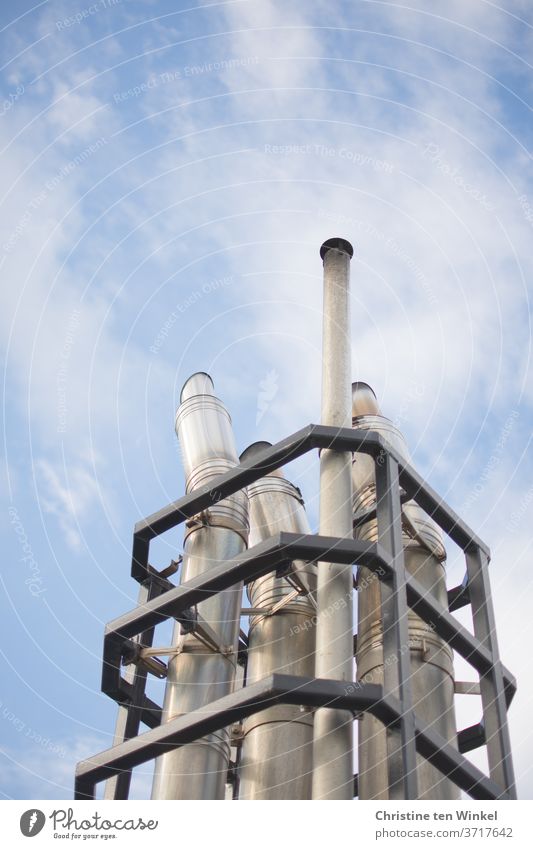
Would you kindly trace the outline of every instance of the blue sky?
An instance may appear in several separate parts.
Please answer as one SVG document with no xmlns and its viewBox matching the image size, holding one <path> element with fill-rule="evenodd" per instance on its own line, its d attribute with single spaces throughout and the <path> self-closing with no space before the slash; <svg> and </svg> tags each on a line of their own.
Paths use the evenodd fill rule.
<svg viewBox="0 0 533 849">
<path fill-rule="evenodd" d="M 181 384 L 193 370 L 209 371 L 233 418 L 239 450 L 257 439 L 277 440 L 320 416 L 321 275 L 318 247 L 328 237 L 341 234 L 356 245 L 352 271 L 352 375 L 373 385 L 385 411 L 408 437 L 415 465 L 491 546 L 493 583 L 502 656 L 520 682 L 510 721 L 521 797 L 533 797 L 531 710 L 531 532 L 533 493 L 529 445 L 531 429 L 530 304 L 533 181 L 530 166 L 532 8 L 523 0 L 500 6 L 487 2 L 351 2 L 248 0 L 207 4 L 99 0 L 99 2 L 3 3 L 0 9 L 1 78 L 0 267 L 2 284 L 1 335 L 4 355 L 2 641 L 0 788 L 5 798 L 70 798 L 75 760 L 110 745 L 116 707 L 99 692 L 103 624 L 135 605 L 137 587 L 128 574 L 133 523 L 184 492 L 173 421 Z M 316 457 L 295 463 L 289 473 L 304 491 L 312 525 L 317 520 Z M 154 547 L 153 564 L 162 568 L 180 551 L 181 535 L 171 532 Z M 460 716 L 476 722 L 479 706 L 471 695 Z M 461 564 L 450 549 L 450 584 L 461 579 Z M 146 796 L 150 777 L 141 769 L 134 793 Z"/>
</svg>

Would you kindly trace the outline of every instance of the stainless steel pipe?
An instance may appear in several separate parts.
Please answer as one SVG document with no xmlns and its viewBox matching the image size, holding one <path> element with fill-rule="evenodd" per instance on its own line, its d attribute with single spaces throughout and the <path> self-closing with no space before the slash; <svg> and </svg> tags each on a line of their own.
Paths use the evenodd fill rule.
<svg viewBox="0 0 533 849">
<path fill-rule="evenodd" d="M 264 611 L 250 617 L 247 671 L 247 684 L 252 684 L 275 672 L 313 677 L 316 621 L 313 594 L 316 589 L 316 565 L 299 562 L 293 566 L 300 582 L 310 589 L 309 595 L 295 595 L 295 588 L 286 578 L 270 573 L 250 583 L 246 588 L 251 608 Z M 249 717 L 244 722 L 239 777 L 239 799 L 260 800 L 294 800 L 311 799 L 313 715 L 310 709 L 294 705 L 279 704 Z M 304 534 L 311 533 L 300 491 L 278 470 L 270 473 L 248 486 L 250 518 L 250 547 L 282 531 Z M 241 456 L 241 462 L 269 444 L 262 442 L 251 445 Z"/>
<path fill-rule="evenodd" d="M 218 636 L 219 650 L 208 648 L 193 634 L 185 635 L 177 623 L 174 630 L 173 643 L 177 652 L 169 660 L 163 714 L 163 721 L 199 708 L 233 691 L 236 665 L 242 591 L 242 583 L 215 595 L 198 605 L 198 613 Z M 238 464 L 230 417 L 221 401 L 213 395 L 214 388 L 210 377 L 203 372 L 192 376 L 184 385 L 176 418 L 176 432 L 181 446 L 188 493 Z M 156 760 L 152 794 L 152 799 L 223 799 L 230 752 L 229 732 L 225 729 L 162 756 Z M 181 581 L 187 581 L 210 568 L 241 553 L 247 547 L 248 531 L 248 505 L 246 493 L 241 491 L 219 502 L 187 523 Z"/>
<path fill-rule="evenodd" d="M 454 676 L 452 651 L 432 629 L 410 610 L 408 616 L 409 645 L 404 649 L 410 652 L 413 704 L 418 716 L 453 744 L 457 741 L 454 707 Z M 402 515 L 405 567 L 442 605 L 448 606 L 444 564 L 446 556 L 440 529 L 413 500 L 403 504 Z M 384 664 L 390 661 L 383 657 L 383 640 L 381 614 L 380 581 L 370 570 L 360 566 L 357 578 L 358 604 L 357 680 L 382 684 Z M 388 773 L 386 731 L 382 724 L 366 712 L 359 723 L 359 798 L 388 800 Z M 366 383 L 353 383 L 353 428 L 378 431 L 408 461 L 409 455 L 403 435 L 381 412 L 374 393 Z M 353 501 L 354 517 L 375 506 L 376 499 L 374 461 L 368 455 L 356 453 L 353 458 Z M 457 799 L 460 795 L 458 787 L 421 757 L 416 756 L 419 799 Z M 377 521 L 372 520 L 355 529 L 356 538 L 376 542 L 377 538 Z"/>
<path fill-rule="evenodd" d="M 335 237 L 324 243 L 320 252 L 324 268 L 322 396 L 322 424 L 341 428 L 351 426 L 351 380 L 349 270 L 353 249 L 349 242 Z M 318 571 L 317 600 L 316 677 L 353 681 L 353 582 L 351 566 L 321 562 Z M 314 733 L 313 799 L 353 799 L 353 717 L 349 712 L 322 708 L 315 713 Z M 338 537 L 353 537 L 351 473 L 352 458 L 349 452 L 342 453 L 327 449 L 320 453 L 320 534 Z"/>
</svg>

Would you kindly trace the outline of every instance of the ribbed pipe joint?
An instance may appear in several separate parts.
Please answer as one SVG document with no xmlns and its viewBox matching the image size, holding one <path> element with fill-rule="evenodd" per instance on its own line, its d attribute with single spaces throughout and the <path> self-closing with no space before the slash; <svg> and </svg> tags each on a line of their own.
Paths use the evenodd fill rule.
<svg viewBox="0 0 533 849">
<path fill-rule="evenodd" d="M 410 500 L 402 505 L 402 525 L 404 546 L 420 545 L 425 548 L 440 561 L 445 561 L 446 555 L 442 533 L 439 527 L 414 500 Z M 369 455 L 356 452 L 353 456 L 352 476 L 353 490 L 353 509 L 355 517 L 374 507 L 376 503 L 375 474 L 375 462 Z M 374 431 L 383 436 L 399 455 L 409 462 L 410 457 L 405 439 L 402 433 L 391 421 L 380 414 L 363 414 L 353 417 L 352 422 L 355 429 Z M 364 388 L 353 390 L 353 409 L 360 411 L 371 407 L 374 394 L 366 384 L 353 384 Z M 356 538 L 373 542 L 378 542 L 377 520 L 373 519 L 356 529 Z"/>
</svg>

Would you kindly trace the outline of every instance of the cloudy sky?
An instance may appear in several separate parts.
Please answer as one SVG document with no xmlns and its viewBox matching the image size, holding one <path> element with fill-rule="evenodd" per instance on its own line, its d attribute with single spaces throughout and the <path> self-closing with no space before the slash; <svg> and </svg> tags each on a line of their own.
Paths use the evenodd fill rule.
<svg viewBox="0 0 533 849">
<path fill-rule="evenodd" d="M 533 234 L 533 182 L 529 154 L 533 19 L 527 0 L 447 2 L 244 0 L 174 3 L 163 0 L 45 0 L 35 5 L 24 1 L 1 4 L 0 206 L 1 336 L 5 358 L 1 521 L 4 541 L 2 579 L 1 791 L 5 798 L 70 798 L 75 761 L 111 744 L 116 706 L 99 692 L 103 624 L 135 605 L 137 589 L 129 574 L 133 523 L 183 493 L 184 482 L 172 423 L 181 385 L 191 371 L 207 370 L 232 415 L 239 449 L 258 439 L 277 440 L 320 417 L 321 287 L 320 243 L 335 234 L 352 240 L 352 374 L 374 386 L 385 413 L 402 427 L 417 467 L 491 546 L 494 595 L 503 660 L 518 677 L 519 691 L 510 715 L 520 796 L 533 798 L 531 525 L 533 520 L 529 291 Z M 289 474 L 302 487 L 313 527 L 317 520 L 316 456 L 293 465 Z M 171 532 L 154 547 L 153 564 L 162 569 L 181 548 L 181 534 Z M 466 722 L 479 719 L 479 700 L 468 695 L 460 714 Z M 462 563 L 450 548 L 450 585 L 462 579 Z M 148 767 L 135 780 L 135 795 L 147 796 Z"/>
</svg>

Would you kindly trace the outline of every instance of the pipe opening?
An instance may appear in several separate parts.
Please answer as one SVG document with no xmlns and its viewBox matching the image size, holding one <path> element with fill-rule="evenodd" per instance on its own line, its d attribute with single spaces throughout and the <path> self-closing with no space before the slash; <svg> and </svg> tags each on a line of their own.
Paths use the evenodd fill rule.
<svg viewBox="0 0 533 849">
<path fill-rule="evenodd" d="M 369 415 L 382 415 L 377 398 L 373 390 L 367 383 L 361 381 L 357 381 L 352 384 L 352 418 L 356 418 Z"/>
<path fill-rule="evenodd" d="M 193 374 L 185 381 L 180 394 L 180 404 L 192 397 L 199 395 L 214 395 L 214 384 L 212 379 L 208 373 L 200 371 Z"/>
<path fill-rule="evenodd" d="M 272 443 L 267 441 L 256 441 L 248 446 L 241 454 L 239 458 L 239 462 L 243 462 L 246 460 L 254 459 L 259 453 L 267 448 L 272 447 Z M 283 471 L 281 468 L 267 473 L 267 475 L 284 478 Z"/>
<path fill-rule="evenodd" d="M 325 241 L 320 248 L 320 255 L 323 261 L 328 251 L 334 249 L 346 254 L 347 254 L 350 259 L 353 257 L 354 251 L 353 247 L 349 241 L 339 237 L 334 237 Z"/>
</svg>

